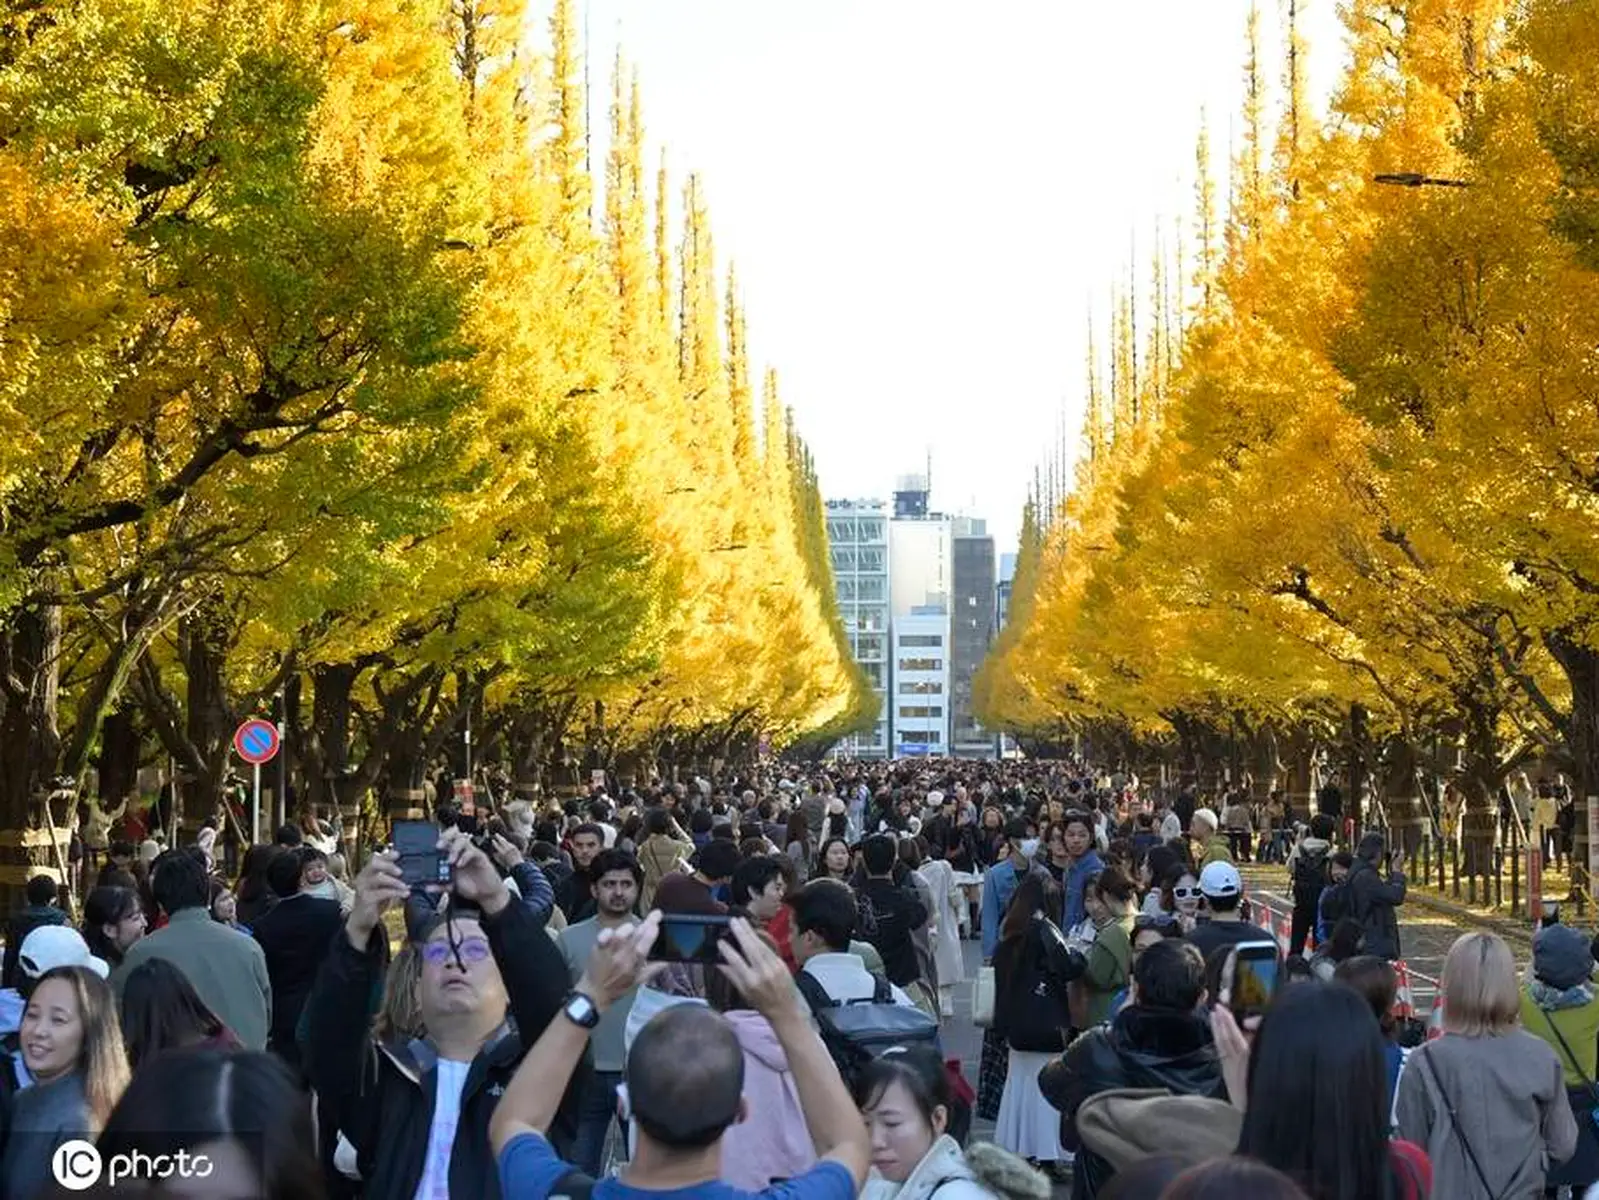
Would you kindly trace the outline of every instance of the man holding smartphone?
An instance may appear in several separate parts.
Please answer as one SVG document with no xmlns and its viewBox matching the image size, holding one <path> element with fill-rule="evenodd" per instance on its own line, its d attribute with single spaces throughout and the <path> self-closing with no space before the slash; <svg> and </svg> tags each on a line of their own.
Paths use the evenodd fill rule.
<svg viewBox="0 0 1599 1200">
<path fill-rule="evenodd" d="M 528 907 L 516 902 L 493 864 L 465 833 L 453 828 L 439 831 L 436 844 L 443 868 L 434 875 L 451 879 L 449 898 L 448 910 L 429 919 L 414 935 L 422 965 L 417 994 L 425 1038 L 378 1045 L 371 1036 L 371 1005 L 384 980 L 390 943 L 382 918 L 409 898 L 413 889 L 393 852 L 376 853 L 357 878 L 352 911 L 322 965 L 306 1005 L 303 1062 L 320 1102 L 355 1150 L 367 1195 L 439 1200 L 452 1196 L 499 1197 L 499 1183 L 487 1142 L 489 1120 L 527 1045 L 550 1023 L 565 998 L 568 976 L 560 951 Z M 564 1148 L 575 1129 L 573 1096 L 556 1093 L 549 1102 L 563 1113 L 558 1136 Z"/>
<path fill-rule="evenodd" d="M 1349 914 L 1363 928 L 1362 951 L 1392 961 L 1402 956 L 1396 908 L 1405 901 L 1407 881 L 1402 869 L 1403 853 L 1397 850 L 1384 858 L 1385 843 L 1382 833 L 1373 831 L 1364 835 L 1358 845 L 1353 865 L 1344 887 L 1349 899 Z"/>
<path fill-rule="evenodd" d="M 702 1005 L 679 1005 L 655 1015 L 639 1034 L 627 1062 L 625 1103 L 639 1131 L 637 1151 L 621 1177 L 592 1183 L 592 1200 L 616 1200 L 652 1193 L 737 1200 L 745 1194 L 720 1182 L 723 1134 L 744 1115 L 743 1052 L 726 1018 Z M 583 1175 L 551 1147 L 546 1134 L 555 1112 L 553 1083 L 566 1079 L 582 1058 L 591 1033 L 616 999 L 639 985 L 649 973 L 647 957 L 659 931 L 663 914 L 652 912 L 641 925 L 605 931 L 574 994 L 531 1050 L 506 1093 L 489 1129 L 506 1198 L 541 1200 L 585 1187 Z M 731 937 L 720 944 L 720 970 L 746 1002 L 768 1020 L 787 1059 L 819 1163 L 809 1171 L 776 1186 L 786 1200 L 853 1200 L 870 1166 L 871 1146 L 863 1121 L 827 1050 L 812 1028 L 783 963 L 742 917 L 731 921 Z"/>
</svg>

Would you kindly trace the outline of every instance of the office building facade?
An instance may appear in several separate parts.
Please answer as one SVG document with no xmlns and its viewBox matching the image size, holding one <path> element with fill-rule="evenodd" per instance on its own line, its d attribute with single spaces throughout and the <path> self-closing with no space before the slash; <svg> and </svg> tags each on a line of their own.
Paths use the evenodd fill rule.
<svg viewBox="0 0 1599 1200">
<path fill-rule="evenodd" d="M 988 651 L 996 629 L 995 547 L 993 538 L 987 534 L 985 521 L 969 518 L 955 518 L 952 529 L 952 599 L 950 619 L 950 743 L 954 754 L 967 757 L 985 757 L 994 754 L 994 738 L 978 724 L 972 709 L 973 680 Z"/>
<path fill-rule="evenodd" d="M 862 667 L 880 699 L 878 719 L 872 730 L 842 740 L 835 753 L 857 758 L 884 758 L 890 755 L 889 682 L 890 575 L 889 571 L 888 506 L 880 501 L 827 501 L 827 528 L 839 610 L 854 658 Z"/>
</svg>

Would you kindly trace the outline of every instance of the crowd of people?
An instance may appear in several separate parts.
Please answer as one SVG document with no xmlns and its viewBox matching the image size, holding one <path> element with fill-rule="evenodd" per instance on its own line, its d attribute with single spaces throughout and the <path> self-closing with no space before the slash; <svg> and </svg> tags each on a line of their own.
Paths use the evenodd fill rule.
<svg viewBox="0 0 1599 1200">
<path fill-rule="evenodd" d="M 0 1200 L 85 1192 L 80 1145 L 125 1162 L 117 1194 L 295 1197 L 589 1197 L 642 1200 L 655 1193 L 939 1200 L 1249 1196 L 1330 1200 L 1535 1197 L 1599 1180 L 1599 1011 L 1588 939 L 1560 924 L 1543 930 L 1524 979 L 1504 942 L 1484 932 L 1461 937 L 1443 970 L 1446 1035 L 1415 1050 L 1395 1012 L 1403 872 L 1376 832 L 1353 842 L 1328 812 L 1286 830 L 1237 828 L 1242 797 L 1152 794 L 1136 778 L 1079 764 L 943 761 L 768 769 L 468 813 L 438 804 L 433 832 L 445 882 L 418 883 L 394 848 L 368 849 L 352 878 L 338 832 L 309 814 L 243 854 L 237 879 L 214 857 L 215 835 L 169 849 L 113 844 L 74 925 L 50 876 L 34 878 L 8 929 L 0 994 Z M 1253 916 L 1238 857 L 1285 861 L 1295 906 L 1289 955 Z M 947 1043 L 968 998 L 984 1038 L 974 1080 Z M 155 1156 L 204 1155 L 206 1181 L 156 1177 Z"/>
</svg>

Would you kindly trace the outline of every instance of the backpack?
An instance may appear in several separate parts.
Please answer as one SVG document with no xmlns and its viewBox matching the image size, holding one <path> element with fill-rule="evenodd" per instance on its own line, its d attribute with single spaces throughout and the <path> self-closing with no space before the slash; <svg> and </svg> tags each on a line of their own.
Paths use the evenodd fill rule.
<svg viewBox="0 0 1599 1200">
<path fill-rule="evenodd" d="M 1323 890 L 1330 882 L 1328 863 L 1329 853 L 1326 847 L 1310 851 L 1302 850 L 1295 862 L 1292 880 L 1292 886 L 1296 901 L 1302 900 L 1309 902 L 1319 898 Z"/>
<path fill-rule="evenodd" d="M 1349 876 L 1343 882 L 1329 885 L 1323 892 L 1319 901 L 1319 919 L 1326 925 L 1329 935 L 1339 921 L 1347 918 L 1359 919 L 1355 911 L 1349 883 Z"/>
<path fill-rule="evenodd" d="M 840 1002 L 832 999 L 816 978 L 802 969 L 795 977 L 798 989 L 815 1017 L 819 1031 L 847 1086 L 853 1089 L 862 1068 L 891 1048 L 922 1044 L 938 1048 L 938 1022 L 918 1008 L 895 1003 L 889 981 L 881 975 L 874 975 L 874 994 L 868 999 Z"/>
</svg>

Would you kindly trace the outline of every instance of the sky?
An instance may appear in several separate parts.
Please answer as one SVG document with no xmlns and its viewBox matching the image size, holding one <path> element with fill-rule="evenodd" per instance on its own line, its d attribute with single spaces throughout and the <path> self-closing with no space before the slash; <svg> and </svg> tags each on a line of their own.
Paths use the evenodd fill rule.
<svg viewBox="0 0 1599 1200">
<path fill-rule="evenodd" d="M 1156 227 L 1192 222 L 1195 137 L 1207 112 L 1219 193 L 1224 196 L 1227 150 L 1241 105 L 1247 0 L 763 0 L 576 0 L 591 63 L 594 164 L 603 162 L 610 75 L 617 44 L 639 73 L 652 164 L 664 145 L 675 192 L 691 169 L 704 180 L 720 270 L 735 261 L 757 372 L 770 364 L 814 454 L 826 498 L 889 497 L 897 475 L 931 469 L 935 508 L 985 518 L 1001 552 L 1013 549 L 1032 472 L 1066 431 L 1068 453 L 1076 455 L 1083 416 L 1087 327 L 1094 313 L 1103 338 L 1111 288 L 1134 268 L 1139 288 L 1148 289 Z M 1311 97 L 1320 104 L 1335 82 L 1344 48 L 1333 0 L 1298 0 L 1310 54 Z M 1281 99 L 1280 0 L 1259 0 L 1271 100 Z"/>
</svg>

